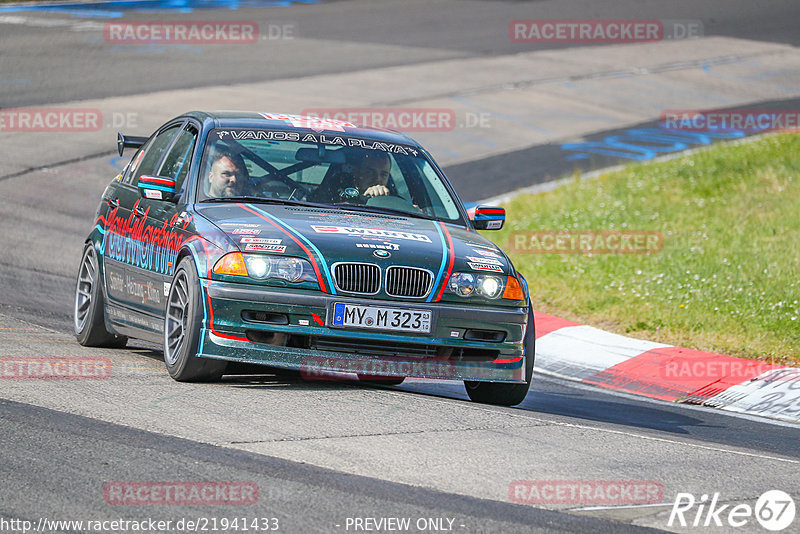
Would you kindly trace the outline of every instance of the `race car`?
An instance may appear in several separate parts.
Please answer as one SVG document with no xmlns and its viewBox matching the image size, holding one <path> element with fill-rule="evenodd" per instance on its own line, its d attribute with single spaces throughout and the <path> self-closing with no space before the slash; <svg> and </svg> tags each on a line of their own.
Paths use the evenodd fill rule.
<svg viewBox="0 0 800 534">
<path fill-rule="evenodd" d="M 439 167 L 421 145 L 399 132 L 359 127 L 349 122 L 277 113 L 235 112 L 190 112 L 167 122 L 148 138 L 117 134 L 120 157 L 126 148 L 137 149 L 123 171 L 106 187 L 84 247 L 75 290 L 74 326 L 77 339 L 84 346 L 124 346 L 130 337 L 162 344 L 167 371 L 177 381 L 218 381 L 231 361 L 300 371 L 308 377 L 353 376 L 365 381 L 399 384 L 408 376 L 463 381 L 472 401 L 504 405 L 520 404 L 529 390 L 534 363 L 534 325 L 527 283 L 502 250 L 476 231 L 501 229 L 506 217 L 502 207 L 464 206 Z"/>
</svg>

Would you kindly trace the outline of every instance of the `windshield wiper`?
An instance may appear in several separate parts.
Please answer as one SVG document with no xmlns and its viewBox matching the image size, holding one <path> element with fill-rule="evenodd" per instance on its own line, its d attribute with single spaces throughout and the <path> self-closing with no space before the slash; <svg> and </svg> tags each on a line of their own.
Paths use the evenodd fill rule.
<svg viewBox="0 0 800 534">
<path fill-rule="evenodd" d="M 232 197 L 223 197 L 209 198 L 198 201 L 200 203 L 223 202 L 239 202 L 262 203 L 289 205 L 303 206 L 320 207 L 321 205 L 316 203 L 278 198 L 249 196 L 234 196 Z"/>
<path fill-rule="evenodd" d="M 337 203 L 332 205 L 345 209 L 363 212 L 374 212 L 415 218 L 419 218 L 429 220 L 440 220 L 436 217 L 419 212 L 410 212 L 398 209 L 385 207 L 356 205 L 345 203 Z"/>
</svg>

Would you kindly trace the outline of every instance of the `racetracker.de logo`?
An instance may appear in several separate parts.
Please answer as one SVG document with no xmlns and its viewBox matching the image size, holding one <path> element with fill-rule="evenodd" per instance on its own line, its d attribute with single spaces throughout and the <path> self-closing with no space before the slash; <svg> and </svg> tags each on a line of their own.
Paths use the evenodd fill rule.
<svg viewBox="0 0 800 534">
<path fill-rule="evenodd" d="M 613 230 L 599 231 L 554 230 L 550 231 L 513 231 L 509 238 L 509 250 L 514 253 L 545 254 L 645 254 L 658 253 L 663 249 L 664 241 L 663 235 L 659 232 L 651 231 L 617 231 Z"/>
<path fill-rule="evenodd" d="M 509 486 L 509 498 L 511 502 L 519 504 L 597 505 L 615 505 L 654 504 L 661 503 L 663 498 L 663 487 L 661 483 L 654 481 L 632 480 L 546 480 L 544 481 L 513 481 Z"/>
<path fill-rule="evenodd" d="M 323 119 L 343 121 L 365 127 L 389 129 L 410 132 L 442 132 L 451 131 L 456 128 L 456 115 L 454 110 L 445 108 L 314 108 L 302 110 L 301 115 Z"/>
<path fill-rule="evenodd" d="M 125 22 L 107 22 L 104 26 L 104 40 L 110 44 L 244 44 L 251 44 L 257 42 L 259 38 L 259 28 L 257 23 L 253 21 L 226 21 L 147 21 Z"/>
<path fill-rule="evenodd" d="M 0 379 L 13 380 L 26 380 L 30 379 L 49 380 L 91 380 L 108 379 L 111 375 L 112 364 L 109 358 L 69 358 L 15 357 L 5 357 L 0 359 Z"/>
<path fill-rule="evenodd" d="M 228 482 L 184 482 L 144 481 L 115 481 L 104 484 L 104 498 L 106 503 L 112 505 L 252 505 L 258 501 L 259 489 L 257 483 L 236 481 Z"/>
<path fill-rule="evenodd" d="M 641 20 L 625 19 L 585 20 L 569 19 L 547 20 L 514 20 L 508 25 L 509 37 L 512 42 L 523 43 L 634 43 L 697 38 L 703 35 L 703 23 L 698 20 L 665 20 L 645 19 Z"/>
<path fill-rule="evenodd" d="M 102 114 L 98 109 L 41 108 L 40 108 L 12 108 L 0 110 L 0 132 L 89 132 L 98 131 L 103 127 Z"/>
<path fill-rule="evenodd" d="M 665 110 L 660 116 L 660 127 L 665 130 L 676 131 L 686 131 L 702 133 L 707 132 L 741 132 L 750 133 L 773 132 L 795 132 L 800 131 L 800 109 L 783 109 L 730 109 L 726 110 Z"/>
<path fill-rule="evenodd" d="M 453 365 L 443 361 L 413 361 L 367 360 L 330 357 L 307 357 L 302 359 L 301 368 L 301 375 L 308 380 L 348 380 L 343 374 L 355 374 L 375 377 L 376 381 L 380 381 L 380 377 L 390 378 L 400 376 L 423 376 L 433 378 L 453 378 L 457 374 L 456 369 Z"/>
</svg>

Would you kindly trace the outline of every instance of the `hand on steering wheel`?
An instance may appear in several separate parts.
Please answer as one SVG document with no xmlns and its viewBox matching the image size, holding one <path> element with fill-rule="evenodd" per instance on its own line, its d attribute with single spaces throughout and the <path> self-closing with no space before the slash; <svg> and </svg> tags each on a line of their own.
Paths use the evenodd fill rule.
<svg viewBox="0 0 800 534">
<path fill-rule="evenodd" d="M 368 197 L 386 196 L 391 194 L 390 190 L 384 185 L 373 185 L 366 189 L 362 194 L 363 196 Z"/>
</svg>

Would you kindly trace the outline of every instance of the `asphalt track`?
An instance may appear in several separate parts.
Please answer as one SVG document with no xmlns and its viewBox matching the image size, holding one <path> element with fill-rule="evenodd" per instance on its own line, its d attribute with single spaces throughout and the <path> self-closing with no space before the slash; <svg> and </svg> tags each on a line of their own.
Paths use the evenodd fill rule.
<svg viewBox="0 0 800 534">
<path fill-rule="evenodd" d="M 94 156 L 77 147 L 74 161 L 53 168 L 29 162 L 34 171 L 0 176 L 0 357 L 66 356 L 109 357 L 114 367 L 109 381 L 0 381 L 0 519 L 177 519 L 183 517 L 279 517 L 282 532 L 346 532 L 347 517 L 453 518 L 455 532 L 626 532 L 646 527 L 665 528 L 672 500 L 678 492 L 721 494 L 722 503 L 751 503 L 766 490 L 779 489 L 800 497 L 798 427 L 619 395 L 537 376 L 527 400 L 514 410 L 469 404 L 460 384 L 413 381 L 396 388 L 370 388 L 347 382 L 304 382 L 285 376 L 228 376 L 219 384 L 189 385 L 171 382 L 156 347 L 134 341 L 126 350 L 82 349 L 70 336 L 72 285 L 82 242 L 100 193 L 110 177 L 112 153 Z M 304 40 L 263 50 L 169 48 L 115 49 L 60 21 L 76 24 L 104 20 L 68 12 L 0 14 L 25 18 L 1 25 L 0 43 L 0 106 L 30 106 L 224 83 L 261 81 L 476 56 L 501 56 L 530 49 L 507 40 L 507 21 L 518 18 L 658 18 L 703 20 L 706 34 L 797 45 L 800 7 L 793 1 L 759 3 L 719 0 L 711 2 L 642 3 L 638 2 L 334 2 L 276 8 L 202 9 L 167 16 L 203 20 L 222 18 L 293 22 Z M 509 503 L 508 487 L 515 480 L 652 480 L 664 485 L 663 506 L 615 508 L 549 504 L 533 506 Z M 103 484 L 116 481 L 254 481 L 261 489 L 258 504 L 247 507 L 113 506 L 103 500 Z M 521 166 L 535 168 L 538 182 L 579 169 L 628 160 L 598 156 L 567 161 L 558 145 L 546 145 L 454 165 L 447 169 L 467 198 L 479 198 L 481 177 L 498 175 L 502 192 L 525 184 L 514 171 Z M 716 532 L 762 532 L 753 521 L 747 527 L 707 529 Z M 797 107 L 794 98 L 762 104 L 782 108 Z M 622 133 L 616 129 L 594 133 L 589 141 Z M 129 13 L 125 19 L 162 17 L 158 13 Z"/>
</svg>

